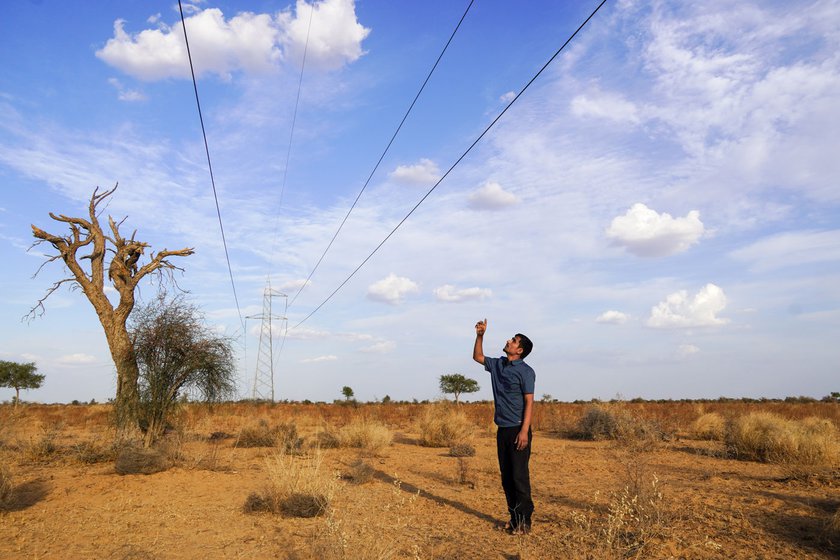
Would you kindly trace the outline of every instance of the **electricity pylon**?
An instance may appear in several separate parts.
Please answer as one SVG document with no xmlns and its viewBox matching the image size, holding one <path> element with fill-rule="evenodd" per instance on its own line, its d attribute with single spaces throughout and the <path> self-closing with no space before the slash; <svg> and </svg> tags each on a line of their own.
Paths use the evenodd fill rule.
<svg viewBox="0 0 840 560">
<path fill-rule="evenodd" d="M 260 337 L 252 395 L 252 399 L 269 400 L 274 403 L 275 390 L 274 392 L 273 320 L 286 321 L 286 316 L 272 315 L 272 298 L 279 297 L 287 298 L 287 295 L 272 289 L 269 278 L 264 291 L 263 314 L 246 317 L 247 318 L 261 319 Z"/>
</svg>

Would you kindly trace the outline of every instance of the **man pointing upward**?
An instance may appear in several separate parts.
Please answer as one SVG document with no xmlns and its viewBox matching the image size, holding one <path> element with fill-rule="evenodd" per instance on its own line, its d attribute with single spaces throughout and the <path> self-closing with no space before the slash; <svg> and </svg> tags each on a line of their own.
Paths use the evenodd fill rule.
<svg viewBox="0 0 840 560">
<path fill-rule="evenodd" d="M 473 359 L 484 366 L 490 374 L 494 401 L 494 421 L 498 427 L 497 434 L 497 450 L 502 483 L 511 520 L 505 528 L 512 533 L 529 533 L 531 528 L 531 520 L 534 508 L 531 496 L 529 465 L 531 446 L 531 424 L 535 383 L 535 371 L 523 361 L 531 351 L 533 344 L 525 335 L 518 333 L 506 342 L 503 351 L 505 356 L 498 358 L 485 357 L 483 350 L 483 338 L 487 328 L 487 319 L 475 324 L 476 336 Z"/>
</svg>

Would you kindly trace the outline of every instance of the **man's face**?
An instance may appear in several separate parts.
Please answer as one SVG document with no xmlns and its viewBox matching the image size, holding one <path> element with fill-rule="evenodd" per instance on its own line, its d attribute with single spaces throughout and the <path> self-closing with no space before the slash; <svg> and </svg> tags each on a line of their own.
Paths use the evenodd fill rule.
<svg viewBox="0 0 840 560">
<path fill-rule="evenodd" d="M 522 349 L 520 346 L 520 337 L 514 336 L 506 342 L 505 346 L 503 351 L 509 355 L 513 355 L 517 357 L 522 354 Z"/>
</svg>

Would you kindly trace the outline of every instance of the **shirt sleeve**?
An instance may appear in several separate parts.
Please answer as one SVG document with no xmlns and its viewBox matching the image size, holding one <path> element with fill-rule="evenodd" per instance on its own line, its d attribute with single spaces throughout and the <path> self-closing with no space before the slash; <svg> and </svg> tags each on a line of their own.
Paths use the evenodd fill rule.
<svg viewBox="0 0 840 560">
<path fill-rule="evenodd" d="M 523 373 L 522 378 L 522 394 L 534 394 L 535 388 L 535 373 L 532 368 L 528 367 L 528 369 Z"/>
<path fill-rule="evenodd" d="M 485 370 L 492 373 L 494 370 L 495 366 L 499 359 L 500 358 L 494 358 L 486 357 L 485 355 L 484 362 Z"/>
</svg>

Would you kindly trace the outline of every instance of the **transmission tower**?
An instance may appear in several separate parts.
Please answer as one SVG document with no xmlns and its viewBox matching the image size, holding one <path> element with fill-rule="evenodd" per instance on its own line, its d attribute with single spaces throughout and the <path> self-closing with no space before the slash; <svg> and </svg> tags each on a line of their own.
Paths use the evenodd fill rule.
<svg viewBox="0 0 840 560">
<path fill-rule="evenodd" d="M 272 299 L 279 297 L 287 298 L 287 295 L 272 289 L 269 279 L 264 290 L 263 310 L 261 314 L 247 317 L 261 320 L 259 347 L 257 355 L 256 366 L 252 395 L 253 399 L 267 400 L 274 401 L 274 361 L 273 348 L 274 344 L 273 325 L 274 320 L 286 321 L 287 317 L 272 314 Z"/>
</svg>

